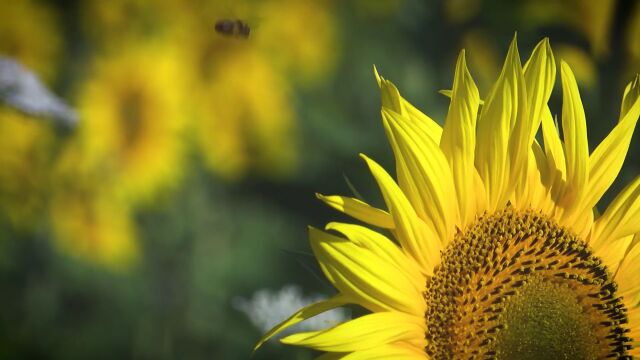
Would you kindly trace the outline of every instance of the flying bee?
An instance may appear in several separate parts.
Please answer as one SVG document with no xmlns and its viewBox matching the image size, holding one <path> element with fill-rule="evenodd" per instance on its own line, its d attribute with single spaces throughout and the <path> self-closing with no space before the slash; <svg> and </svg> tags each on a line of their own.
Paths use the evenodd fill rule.
<svg viewBox="0 0 640 360">
<path fill-rule="evenodd" d="M 215 31 L 220 34 L 226 36 L 230 36 L 242 38 L 248 38 L 250 33 L 250 29 L 249 25 L 245 22 L 239 19 L 220 19 L 215 24 Z"/>
</svg>

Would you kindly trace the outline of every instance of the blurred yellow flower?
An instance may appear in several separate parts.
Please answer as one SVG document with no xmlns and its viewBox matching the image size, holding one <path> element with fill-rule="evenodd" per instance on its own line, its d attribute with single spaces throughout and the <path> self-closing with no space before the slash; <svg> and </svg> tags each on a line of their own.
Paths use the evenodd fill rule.
<svg viewBox="0 0 640 360">
<path fill-rule="evenodd" d="M 172 24 L 171 39 L 182 47 L 189 59 L 186 76 L 192 89 L 194 138 L 202 150 L 208 167 L 227 180 L 236 180 L 253 171 L 272 177 L 288 176 L 295 168 L 297 162 L 295 136 L 297 127 L 290 89 L 295 85 L 309 86 L 325 79 L 334 68 L 337 56 L 337 36 L 331 1 L 297 2 L 289 0 L 276 0 L 259 2 L 246 1 L 188 2 L 178 11 Z M 249 26 L 251 32 L 246 39 L 216 33 L 214 26 L 217 20 L 241 20 Z"/>
<path fill-rule="evenodd" d="M 570 27 L 582 34 L 589 43 L 592 54 L 599 58 L 608 55 L 609 51 L 610 36 L 615 14 L 616 0 L 565 0 L 561 1 L 551 0 L 538 0 L 536 1 L 526 1 L 520 3 L 520 12 L 528 24 L 538 26 L 546 24 L 558 24 Z"/>
<path fill-rule="evenodd" d="M 41 1 L 27 0 L 17 1 L 0 1 L 0 13 L 2 17 L 0 24 L 0 54 L 14 58 L 18 60 L 27 67 L 33 70 L 47 82 L 50 82 L 55 74 L 61 50 L 62 41 L 58 26 L 56 14 L 53 9 Z"/>
<path fill-rule="evenodd" d="M 78 130 L 87 161 L 117 175 L 119 188 L 124 197 L 134 202 L 151 200 L 161 190 L 176 183 L 181 173 L 183 146 L 182 132 L 185 122 L 181 99 L 185 94 L 180 73 L 180 59 L 173 49 L 164 46 L 134 44 L 122 48 L 115 54 L 102 57 L 97 60 L 94 71 L 81 88 L 78 105 L 81 118 L 81 123 Z"/>
<path fill-rule="evenodd" d="M 21 229 L 31 228 L 41 215 L 45 204 L 49 178 L 50 162 L 53 156 L 53 147 L 55 138 L 50 123 L 36 119 L 31 118 L 6 108 L 0 108 L 0 213 L 5 217 L 15 226 Z"/>
<path fill-rule="evenodd" d="M 285 80 L 270 64 L 267 59 L 249 48 L 244 48 L 217 62 L 211 81 L 196 92 L 198 101 L 199 119 L 194 125 L 197 140 L 204 153 L 208 166 L 217 173 L 229 179 L 237 179 L 252 168 L 266 175 L 277 177 L 286 175 L 294 169 L 297 161 L 295 135 L 297 129 L 289 96 L 289 85 Z"/>
<path fill-rule="evenodd" d="M 338 39 L 336 35 L 337 24 L 331 11 L 331 7 L 329 1 L 313 1 L 305 2 L 290 0 L 268 1 L 260 3 L 261 7 L 257 11 L 258 23 L 252 35 L 256 44 L 277 67 L 292 73 L 299 80 L 303 83 L 313 83 L 323 79 L 327 74 L 333 70 L 338 52 L 337 46 Z"/>
<path fill-rule="evenodd" d="M 610 34 L 615 13 L 616 0 L 574 0 L 569 5 L 566 12 L 571 18 L 576 27 L 581 29 L 589 40 L 591 47 L 591 51 L 597 56 L 605 56 L 609 54 Z"/>
<path fill-rule="evenodd" d="M 116 197 L 111 185 L 96 177 L 86 184 L 81 184 L 83 175 L 78 178 L 72 179 L 74 183 L 68 183 L 59 188 L 51 200 L 51 221 L 56 243 L 63 252 L 72 256 L 84 259 L 115 269 L 123 269 L 131 265 L 137 258 L 138 250 L 135 225 L 133 223 L 129 207 Z M 75 173 L 67 173 L 69 180 Z"/>
</svg>

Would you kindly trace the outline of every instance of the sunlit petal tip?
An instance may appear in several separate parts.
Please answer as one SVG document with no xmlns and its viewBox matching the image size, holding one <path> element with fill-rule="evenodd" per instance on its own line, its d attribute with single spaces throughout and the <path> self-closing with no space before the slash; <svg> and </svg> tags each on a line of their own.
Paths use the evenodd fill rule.
<svg viewBox="0 0 640 360">
<path fill-rule="evenodd" d="M 394 228 L 394 223 L 390 214 L 383 210 L 374 207 L 356 198 L 347 197 L 335 195 L 327 196 L 320 194 L 316 194 L 316 197 L 327 205 L 354 218 L 364 222 L 381 228 L 390 229 Z"/>
<path fill-rule="evenodd" d="M 509 46 L 505 61 L 505 65 L 503 71 L 507 69 L 512 70 L 511 66 L 521 67 L 520 58 L 517 41 L 517 33 L 515 33 L 513 38 Z M 509 63 L 509 67 L 506 66 Z"/>
<path fill-rule="evenodd" d="M 624 118 L 629 112 L 640 98 L 640 74 L 636 74 L 633 80 L 629 83 L 625 89 L 621 106 L 620 115 L 620 119 Z"/>
<path fill-rule="evenodd" d="M 508 60 L 513 61 L 517 59 L 518 63 L 520 62 L 519 51 L 517 42 L 517 38 L 514 34 L 514 37 L 511 43 L 508 51 L 507 58 Z"/>
<path fill-rule="evenodd" d="M 346 305 L 350 300 L 345 296 L 341 294 L 338 294 L 328 299 L 308 305 L 299 310 L 293 314 L 287 319 L 283 321 L 274 327 L 262 337 L 254 347 L 252 351 L 252 355 L 266 342 L 282 331 L 300 322 L 332 309 Z"/>
<path fill-rule="evenodd" d="M 503 204 L 516 185 L 524 177 L 530 147 L 526 139 L 530 129 L 526 97 L 526 89 L 523 72 L 515 36 L 510 46 L 499 77 L 495 83 L 486 99 L 477 124 L 477 142 L 475 158 L 476 167 L 484 183 L 487 196 L 487 205 L 490 211 Z"/>
<path fill-rule="evenodd" d="M 405 105 L 406 101 L 402 98 L 399 91 L 395 85 L 390 81 L 385 79 L 379 75 L 376 68 L 374 66 L 374 72 L 380 90 L 382 107 L 392 109 L 400 113 L 405 113 Z"/>
<path fill-rule="evenodd" d="M 552 65 L 554 75 L 555 73 L 555 60 L 550 42 L 550 38 L 546 37 L 540 42 L 541 46 L 541 49 L 543 49 L 546 56 L 550 57 L 550 65 Z"/>
<path fill-rule="evenodd" d="M 533 53 L 532 54 L 532 58 L 534 58 L 534 53 L 539 53 L 541 58 L 546 60 L 549 55 L 553 60 L 553 54 L 549 39 L 550 38 L 545 38 L 539 42 L 534 49 Z M 555 62 L 550 62 L 549 66 L 550 65 L 553 65 L 552 69 L 555 69 Z"/>
<path fill-rule="evenodd" d="M 326 224 L 324 228 L 325 231 L 332 231 L 337 227 L 339 223 L 335 222 L 330 222 Z"/>
<path fill-rule="evenodd" d="M 528 142 L 532 143 L 537 133 L 543 118 L 547 116 L 548 106 L 547 104 L 554 86 L 556 73 L 556 66 L 554 57 L 550 46 L 549 39 L 545 38 L 538 43 L 534 49 L 530 57 L 526 62 L 523 68 L 526 88 L 529 117 L 529 125 Z M 545 126 L 549 126 L 548 122 Z"/>
<path fill-rule="evenodd" d="M 438 93 L 450 99 L 452 97 L 453 91 L 454 90 L 448 89 L 440 89 L 442 90 L 438 90 Z M 484 105 L 484 101 L 483 99 L 479 99 L 479 105 Z"/>
<path fill-rule="evenodd" d="M 505 60 L 506 60 L 505 63 L 510 59 L 514 52 L 515 52 L 516 55 L 518 53 L 517 38 L 517 32 L 514 32 L 514 34 L 510 43 L 507 54 Z"/>
<path fill-rule="evenodd" d="M 450 98 L 452 97 L 452 90 L 450 89 L 443 89 L 438 91 L 438 93 L 447 97 Z"/>
<path fill-rule="evenodd" d="M 359 153 L 359 156 L 365 163 L 370 170 L 378 168 L 381 168 L 381 166 L 375 161 L 363 153 Z"/>
<path fill-rule="evenodd" d="M 545 37 L 541 40 L 540 40 L 536 46 L 536 47 L 540 46 L 544 51 L 548 53 L 551 52 L 551 48 L 550 41 L 549 37 Z"/>
<path fill-rule="evenodd" d="M 382 81 L 385 80 L 380 76 L 376 66 L 374 63 L 373 68 L 374 73 L 379 89 L 382 85 Z"/>
</svg>

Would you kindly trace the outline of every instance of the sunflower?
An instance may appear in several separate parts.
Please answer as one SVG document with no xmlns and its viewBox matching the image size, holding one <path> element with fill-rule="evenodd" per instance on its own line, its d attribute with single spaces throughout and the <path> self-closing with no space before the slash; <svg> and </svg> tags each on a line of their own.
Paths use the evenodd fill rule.
<svg viewBox="0 0 640 360">
<path fill-rule="evenodd" d="M 547 38 L 540 42 L 522 67 L 514 37 L 500 75 L 483 102 L 465 63 L 464 50 L 458 57 L 448 113 L 443 128 L 403 99 L 393 84 L 376 74 L 382 95 L 382 121 L 395 155 L 397 182 L 375 161 L 362 155 L 382 193 L 387 209 L 378 209 L 359 200 L 341 196 L 318 196 L 327 204 L 384 232 L 355 224 L 329 223 L 325 231 L 310 228 L 310 244 L 326 277 L 339 291 L 330 299 L 304 307 L 264 336 L 258 346 L 281 330 L 332 308 L 354 303 L 371 312 L 328 329 L 294 334 L 283 338 L 281 342 L 329 352 L 322 359 L 418 358 L 578 359 L 627 358 L 640 355 L 640 247 L 636 246 L 640 238 L 640 176 L 617 196 L 600 216 L 594 208 L 616 177 L 623 164 L 640 111 L 640 76 L 625 88 L 618 124 L 590 155 L 585 115 L 574 76 L 566 62 L 560 64 L 563 98 L 561 139 L 547 104 L 555 81 L 556 65 Z M 543 145 L 535 138 L 541 124 Z"/>
<path fill-rule="evenodd" d="M 196 97 L 199 120 L 194 125 L 196 138 L 209 168 L 226 179 L 233 180 L 241 178 L 252 170 L 274 178 L 285 177 L 295 170 L 297 163 L 296 151 L 297 143 L 292 140 L 297 130 L 294 111 L 289 100 L 290 96 L 289 85 L 284 77 L 272 66 L 264 55 L 249 48 L 240 48 L 217 61 L 215 73 L 208 84 L 200 83 L 201 88 Z"/>
<path fill-rule="evenodd" d="M 115 53 L 109 53 L 98 58 L 93 73 L 79 90 L 78 109 L 83 120 L 79 128 L 78 137 L 86 167 L 100 168 L 118 176 L 122 196 L 134 202 L 146 202 L 152 200 L 163 190 L 176 184 L 180 178 L 183 152 L 182 131 L 185 124 L 185 114 L 181 108 L 183 89 L 181 84 L 179 52 L 165 44 L 151 41 L 144 43 L 133 41 L 124 45 Z"/>
<path fill-rule="evenodd" d="M 115 270 L 125 269 L 137 260 L 138 252 L 137 234 L 132 205 L 120 192 L 121 180 L 117 173 L 105 173 L 93 163 L 86 160 L 87 154 L 80 145 L 82 138 L 75 138 L 67 142 L 57 158 L 50 173 L 52 183 L 49 204 L 49 221 L 55 245 L 60 252 L 69 256 L 111 268 Z"/>
</svg>

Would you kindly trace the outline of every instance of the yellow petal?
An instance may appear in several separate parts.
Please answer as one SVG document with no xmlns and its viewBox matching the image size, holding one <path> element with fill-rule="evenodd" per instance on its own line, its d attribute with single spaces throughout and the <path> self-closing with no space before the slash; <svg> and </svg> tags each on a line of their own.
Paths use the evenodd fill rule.
<svg viewBox="0 0 640 360">
<path fill-rule="evenodd" d="M 563 203 L 564 207 L 571 207 L 577 204 L 585 190 L 588 180 L 589 153 L 587 137 L 586 120 L 585 115 L 576 81 L 574 76 L 569 66 L 565 62 L 561 62 L 561 69 L 563 95 L 562 118 L 562 125 L 564 136 L 566 163 L 567 192 L 564 196 Z"/>
<path fill-rule="evenodd" d="M 634 181 L 625 187 L 612 202 L 601 217 L 595 222 L 592 236 L 593 248 L 636 233 L 640 231 L 640 221 L 637 220 L 640 218 L 640 177 L 637 177 Z"/>
<path fill-rule="evenodd" d="M 428 356 L 424 353 L 424 349 L 417 348 L 414 346 L 402 343 L 395 344 L 392 344 L 375 347 L 365 350 L 353 352 L 341 358 L 343 360 L 429 360 Z"/>
<path fill-rule="evenodd" d="M 534 140 L 543 117 L 547 116 L 546 112 L 548 108 L 547 104 L 555 81 L 555 61 L 547 37 L 538 43 L 529 59 L 525 64 L 523 69 L 526 88 L 529 120 L 527 121 L 529 128 L 526 142 L 529 147 L 529 155 L 527 170 L 527 176 L 522 178 L 516 186 L 518 196 L 515 196 L 514 203 L 525 207 L 534 205 L 538 208 L 544 207 L 547 195 L 542 182 L 548 178 L 548 167 L 544 158 L 538 151 L 540 147 Z"/>
<path fill-rule="evenodd" d="M 563 193 L 566 180 L 566 164 L 564 152 L 564 147 L 560 138 L 558 130 L 548 106 L 542 115 L 542 127 L 545 152 L 548 166 L 547 177 L 542 180 L 548 188 L 553 189 L 553 199 L 557 201 Z"/>
<path fill-rule="evenodd" d="M 382 107 L 392 110 L 404 116 L 407 116 L 416 122 L 417 124 L 434 142 L 439 143 L 441 138 L 442 130 L 439 124 L 416 108 L 403 98 L 394 84 L 390 81 L 385 79 L 378 74 L 377 70 L 374 65 L 374 73 L 381 92 L 381 97 Z"/>
<path fill-rule="evenodd" d="M 327 196 L 320 194 L 316 194 L 317 198 L 321 200 L 331 207 L 363 222 L 382 228 L 390 229 L 394 228 L 393 220 L 390 214 L 383 210 L 375 208 L 357 199 L 353 198 L 334 195 L 335 196 Z"/>
<path fill-rule="evenodd" d="M 622 261 L 619 268 L 614 267 L 609 269 L 615 274 L 615 280 L 618 284 L 618 294 L 626 299 L 634 299 L 640 295 L 640 284 L 637 280 L 640 276 L 640 246 L 637 246 L 640 241 L 640 234 L 635 234 L 616 242 L 626 246 Z M 628 238 L 632 239 L 630 242 Z"/>
<path fill-rule="evenodd" d="M 543 114 L 547 108 L 547 104 L 555 82 L 556 67 L 554 57 L 547 37 L 537 44 L 529 60 L 524 64 L 524 77 L 528 101 L 529 116 L 532 118 L 528 139 L 528 144 L 532 143 L 539 127 Z"/>
<path fill-rule="evenodd" d="M 365 160 L 378 184 L 387 205 L 396 225 L 394 232 L 396 238 L 401 245 L 404 251 L 410 255 L 421 267 L 423 274 L 430 275 L 433 273 L 433 269 L 438 263 L 442 246 L 440 241 L 437 236 L 418 216 L 403 192 L 384 169 L 374 161 L 361 154 L 361 157 Z"/>
<path fill-rule="evenodd" d="M 479 95 L 478 90 L 466 66 L 464 49 L 459 56 L 456 67 L 451 100 L 440 143 L 440 147 L 447 158 L 453 174 L 453 179 L 458 199 L 458 205 L 462 225 L 466 224 L 473 219 L 476 213 L 474 174 L 476 170 L 474 165 L 476 120 L 479 103 Z"/>
<path fill-rule="evenodd" d="M 451 99 L 453 94 L 453 90 L 446 89 L 442 89 L 437 92 Z M 478 100 L 480 105 L 484 105 L 484 100 L 480 99 Z"/>
<path fill-rule="evenodd" d="M 588 189 L 584 195 L 582 207 L 587 210 L 593 208 L 613 182 L 618 174 L 626 157 L 632 136 L 640 114 L 640 77 L 636 77 L 634 81 L 628 85 L 621 107 L 620 121 L 610 133 L 598 146 L 589 158 L 589 180 Z"/>
<path fill-rule="evenodd" d="M 425 329 L 423 316 L 414 316 L 396 312 L 380 312 L 363 316 L 346 322 L 326 330 L 307 332 L 294 334 L 281 339 L 282 343 L 313 348 L 321 351 L 346 352 L 365 350 L 385 344 L 401 341 L 408 341 L 423 338 Z"/>
<path fill-rule="evenodd" d="M 416 126 L 437 144 L 439 144 L 441 137 L 442 131 L 442 127 L 436 122 L 421 111 L 415 107 L 409 102 L 403 99 L 402 99 L 407 116 L 414 122 Z"/>
<path fill-rule="evenodd" d="M 486 99 L 477 125 L 477 140 L 475 164 L 486 188 L 488 209 L 491 211 L 504 204 L 510 196 L 515 184 L 526 174 L 529 147 L 525 141 L 530 127 L 526 122 L 526 90 L 515 37 L 509 49 L 501 74 Z"/>
<path fill-rule="evenodd" d="M 542 210 L 546 210 L 552 206 L 549 200 L 549 190 L 544 184 L 542 179 L 548 178 L 548 166 L 546 162 L 546 158 L 542 149 L 538 142 L 534 141 L 529 152 L 529 157 L 526 181 L 519 183 L 518 190 L 512 197 L 511 201 L 518 209 L 528 209 L 533 208 Z"/>
<path fill-rule="evenodd" d="M 442 89 L 437 92 L 451 99 L 453 95 L 453 90 L 446 89 Z"/>
<path fill-rule="evenodd" d="M 302 321 L 313 317 L 319 314 L 327 311 L 347 304 L 348 302 L 347 298 L 341 294 L 337 294 L 331 298 L 320 302 L 308 305 L 304 307 L 276 326 L 266 333 L 255 346 L 253 350 L 254 352 L 267 341 L 282 331 Z"/>
<path fill-rule="evenodd" d="M 569 220 L 565 217 L 560 218 L 558 221 L 560 224 L 565 226 L 573 231 L 579 237 L 585 239 L 589 237 L 592 229 L 595 217 L 595 208 L 580 212 L 576 212 L 574 216 L 569 218 Z"/>
<path fill-rule="evenodd" d="M 422 316 L 424 311 L 424 302 L 422 298 L 421 289 L 417 288 L 407 274 L 383 257 L 379 256 L 376 252 L 343 238 L 335 236 L 310 227 L 309 232 L 311 246 L 321 268 L 327 277 L 337 289 L 358 304 L 372 311 L 397 311 Z"/>
<path fill-rule="evenodd" d="M 611 272 L 615 274 L 618 270 L 619 266 L 625 255 L 635 235 L 630 235 L 623 238 L 593 246 L 592 247 L 594 255 L 596 255 Z"/>
<path fill-rule="evenodd" d="M 443 241 L 449 238 L 450 233 L 457 222 L 458 211 L 456 202 L 452 201 L 451 196 L 455 196 L 455 189 L 452 174 L 446 158 L 440 148 L 418 128 L 413 126 L 414 122 L 390 110 L 383 109 L 382 114 L 384 126 L 393 149 L 396 160 L 399 185 L 411 202 L 419 217 L 433 227 Z"/>
<path fill-rule="evenodd" d="M 411 258 L 406 255 L 389 239 L 385 236 L 366 227 L 358 225 L 333 222 L 328 224 L 325 229 L 336 231 L 342 234 L 354 243 L 361 247 L 367 248 L 396 267 L 401 272 L 406 275 L 407 279 L 412 282 L 418 291 L 424 287 L 427 279 L 421 274 L 419 265 Z"/>
<path fill-rule="evenodd" d="M 485 190 L 486 188 L 481 177 L 477 169 L 474 173 L 474 181 L 476 192 L 475 196 L 476 198 L 476 204 L 475 206 L 478 212 L 478 214 L 488 210 L 488 205 L 487 194 Z"/>
<path fill-rule="evenodd" d="M 620 116 L 622 118 L 634 107 L 637 101 L 638 97 L 640 97 L 640 74 L 636 74 L 634 79 L 625 89 L 623 96 L 623 100 L 621 105 Z"/>
<path fill-rule="evenodd" d="M 381 101 L 382 107 L 388 108 L 400 113 L 404 113 L 405 112 L 401 95 L 400 95 L 399 91 L 393 83 L 379 75 L 376 67 L 374 65 L 374 74 L 376 78 L 381 94 Z"/>
</svg>

